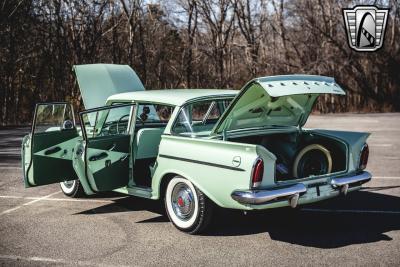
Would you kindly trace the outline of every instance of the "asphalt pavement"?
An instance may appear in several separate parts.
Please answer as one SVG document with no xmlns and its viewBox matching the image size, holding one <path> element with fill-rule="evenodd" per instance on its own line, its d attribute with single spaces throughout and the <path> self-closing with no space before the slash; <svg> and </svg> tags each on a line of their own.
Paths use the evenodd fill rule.
<svg viewBox="0 0 400 267">
<path fill-rule="evenodd" d="M 363 186 L 361 191 L 294 210 L 289 208 L 247 213 L 229 210 L 218 210 L 211 229 L 203 235 L 191 236 L 176 230 L 165 215 L 162 203 L 113 193 L 107 193 L 89 198 L 73 199 L 64 196 L 58 185 L 53 185 L 24 189 L 20 164 L 20 140 L 30 129 L 26 127 L 0 129 L 0 266 L 127 266 L 216 265 L 221 266 L 255 265 L 268 266 L 272 265 L 297 266 L 324 265 L 400 266 L 400 113 L 394 114 L 364 114 L 312 115 L 306 127 L 372 132 L 369 139 L 370 157 L 367 169 L 373 174 L 373 180 Z"/>
</svg>

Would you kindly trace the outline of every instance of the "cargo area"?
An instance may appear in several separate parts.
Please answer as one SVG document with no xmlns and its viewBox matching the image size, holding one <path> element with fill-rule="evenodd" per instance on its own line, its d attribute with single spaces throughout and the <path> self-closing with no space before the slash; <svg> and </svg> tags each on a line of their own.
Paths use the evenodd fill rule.
<svg viewBox="0 0 400 267">
<path fill-rule="evenodd" d="M 274 133 L 234 138 L 229 138 L 229 141 L 236 142 L 260 145 L 264 147 L 276 156 L 275 173 L 275 177 L 276 181 L 284 181 L 300 179 L 315 176 L 319 176 L 331 173 L 338 173 L 346 170 L 347 166 L 347 145 L 342 141 L 308 131 L 295 131 L 287 133 Z"/>
</svg>

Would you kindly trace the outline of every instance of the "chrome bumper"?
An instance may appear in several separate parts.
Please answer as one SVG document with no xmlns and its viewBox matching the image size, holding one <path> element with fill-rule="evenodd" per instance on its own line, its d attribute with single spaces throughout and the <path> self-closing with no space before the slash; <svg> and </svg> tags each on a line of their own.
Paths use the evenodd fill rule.
<svg viewBox="0 0 400 267">
<path fill-rule="evenodd" d="M 301 183 L 299 183 L 288 187 L 266 190 L 254 190 L 238 191 L 234 191 L 231 195 L 232 198 L 242 204 L 252 204 L 250 205 L 264 204 L 279 198 L 284 198 L 289 199 L 290 204 L 293 208 L 297 206 L 298 198 L 301 193 L 306 193 L 307 189 L 305 185 Z"/>
<path fill-rule="evenodd" d="M 296 207 L 299 199 L 300 195 L 307 192 L 307 187 L 302 183 L 298 183 L 293 185 L 286 187 L 274 189 L 246 190 L 237 190 L 232 193 L 231 196 L 233 199 L 242 204 L 255 205 L 266 204 L 273 201 L 280 199 L 287 199 L 291 207 Z M 333 188 L 338 188 L 344 194 L 346 194 L 349 187 L 356 184 L 360 185 L 369 181 L 372 177 L 369 172 L 363 172 L 359 174 L 354 176 L 348 176 L 337 178 L 333 178 L 330 183 Z"/>
<path fill-rule="evenodd" d="M 372 176 L 369 172 L 364 171 L 364 172 L 354 176 L 350 176 L 337 178 L 333 178 L 331 181 L 331 184 L 333 188 L 339 188 L 342 193 L 346 195 L 348 190 L 349 186 L 357 184 L 361 185 L 362 184 L 367 182 L 371 180 Z"/>
</svg>

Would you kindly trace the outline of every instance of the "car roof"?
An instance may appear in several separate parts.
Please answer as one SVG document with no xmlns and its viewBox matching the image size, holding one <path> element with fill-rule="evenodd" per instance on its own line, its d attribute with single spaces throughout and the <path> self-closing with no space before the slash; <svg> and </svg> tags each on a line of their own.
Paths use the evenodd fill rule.
<svg viewBox="0 0 400 267">
<path fill-rule="evenodd" d="M 233 97 L 239 92 L 238 90 L 216 89 L 165 89 L 161 90 L 150 90 L 131 92 L 116 94 L 110 96 L 107 100 L 107 102 L 112 101 L 112 102 L 121 101 L 134 101 L 138 102 L 142 101 L 168 104 L 178 106 L 180 106 L 189 101 L 194 100 L 199 98 L 218 97 Z"/>
</svg>

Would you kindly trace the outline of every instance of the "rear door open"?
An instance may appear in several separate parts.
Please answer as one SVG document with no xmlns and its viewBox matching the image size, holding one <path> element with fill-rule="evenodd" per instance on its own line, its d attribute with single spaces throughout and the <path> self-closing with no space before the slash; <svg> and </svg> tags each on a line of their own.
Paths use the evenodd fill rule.
<svg viewBox="0 0 400 267">
<path fill-rule="evenodd" d="M 122 105 L 113 105 L 84 111 L 80 113 L 81 123 L 85 145 L 83 157 L 85 169 L 85 175 L 80 178 L 86 193 L 108 191 L 127 186 L 129 181 L 130 175 L 131 148 L 134 126 L 132 120 L 134 123 L 135 104 L 124 104 Z"/>
</svg>

